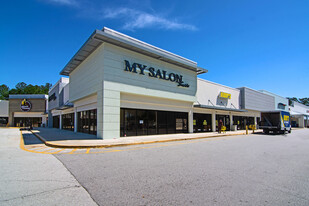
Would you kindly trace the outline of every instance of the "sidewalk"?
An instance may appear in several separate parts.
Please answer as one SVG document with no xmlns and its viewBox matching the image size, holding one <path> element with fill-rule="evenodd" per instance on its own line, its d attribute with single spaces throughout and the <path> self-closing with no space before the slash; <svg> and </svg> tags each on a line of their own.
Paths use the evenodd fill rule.
<svg viewBox="0 0 309 206">
<path fill-rule="evenodd" d="M 112 147 L 133 145 L 142 144 L 147 144 L 163 142 L 178 141 L 199 139 L 206 138 L 225 136 L 241 135 L 245 135 L 246 131 L 243 130 L 239 131 L 228 131 L 225 133 L 218 134 L 217 132 L 199 133 L 179 134 L 157 135 L 143 136 L 125 137 L 105 140 L 99 139 L 95 136 L 81 133 L 76 133 L 69 131 L 62 130 L 49 128 L 36 128 L 31 132 L 44 142 L 47 146 L 61 148 L 84 148 L 107 147 Z M 249 134 L 251 134 L 253 130 L 249 130 Z M 255 132 L 261 132 L 261 130 L 255 130 Z"/>
</svg>

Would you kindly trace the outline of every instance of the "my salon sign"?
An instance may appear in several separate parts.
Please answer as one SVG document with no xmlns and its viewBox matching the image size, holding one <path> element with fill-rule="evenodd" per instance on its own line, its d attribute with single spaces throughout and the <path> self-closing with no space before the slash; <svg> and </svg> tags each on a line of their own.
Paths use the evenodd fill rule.
<svg viewBox="0 0 309 206">
<path fill-rule="evenodd" d="M 124 71 L 134 73 L 141 75 L 148 75 L 148 77 L 160 79 L 168 81 L 177 83 L 179 87 L 189 87 L 189 84 L 185 83 L 184 83 L 182 75 L 170 72 L 164 70 L 158 69 L 151 67 L 138 63 L 133 63 L 132 66 L 128 60 L 124 60 L 125 64 L 125 68 Z"/>
</svg>

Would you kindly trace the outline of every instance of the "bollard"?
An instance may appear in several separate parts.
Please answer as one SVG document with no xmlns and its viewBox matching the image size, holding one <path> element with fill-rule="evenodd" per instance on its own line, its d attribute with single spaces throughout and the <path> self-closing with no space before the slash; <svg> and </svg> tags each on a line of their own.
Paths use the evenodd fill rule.
<svg viewBox="0 0 309 206">
<path fill-rule="evenodd" d="M 246 126 L 246 133 L 248 136 L 248 126 Z"/>
</svg>

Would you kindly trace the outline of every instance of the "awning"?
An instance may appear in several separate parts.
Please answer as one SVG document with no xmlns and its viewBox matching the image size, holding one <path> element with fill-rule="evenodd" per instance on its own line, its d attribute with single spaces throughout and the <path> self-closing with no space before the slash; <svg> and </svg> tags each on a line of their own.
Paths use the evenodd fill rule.
<svg viewBox="0 0 309 206">
<path fill-rule="evenodd" d="M 247 112 L 247 110 L 237 109 L 233 108 L 219 107 L 207 105 L 202 105 L 198 104 L 200 105 L 194 105 L 194 107 L 199 108 L 211 109 L 220 110 L 227 111 L 242 112 Z"/>
<path fill-rule="evenodd" d="M 298 113 L 300 112 L 290 111 L 290 115 L 295 116 L 304 116 L 306 114 Z"/>
</svg>

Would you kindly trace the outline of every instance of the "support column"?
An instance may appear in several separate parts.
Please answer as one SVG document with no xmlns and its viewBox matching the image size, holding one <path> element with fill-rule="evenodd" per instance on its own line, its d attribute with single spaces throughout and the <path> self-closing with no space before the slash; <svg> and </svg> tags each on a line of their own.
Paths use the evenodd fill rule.
<svg viewBox="0 0 309 206">
<path fill-rule="evenodd" d="M 216 114 L 214 110 L 211 115 L 212 119 L 212 131 L 215 132 L 216 132 Z"/>
<path fill-rule="evenodd" d="M 48 128 L 53 128 L 53 118 L 51 110 L 49 110 L 48 113 Z"/>
<path fill-rule="evenodd" d="M 14 112 L 10 112 L 9 115 L 9 126 L 14 127 Z"/>
<path fill-rule="evenodd" d="M 62 113 L 60 113 L 59 120 L 59 129 L 62 129 Z"/>
<path fill-rule="evenodd" d="M 47 119 L 45 115 L 43 115 L 41 119 L 42 119 L 42 121 L 41 125 L 38 126 L 43 127 L 43 125 L 46 125 L 44 127 L 47 127 L 46 123 L 47 121 L 46 122 Z"/>
<path fill-rule="evenodd" d="M 230 120 L 230 131 L 232 131 L 233 123 L 233 116 L 231 112 L 230 112 L 229 116 Z"/>
<path fill-rule="evenodd" d="M 77 132 L 78 130 L 78 117 L 77 108 L 74 108 L 74 132 Z"/>
<path fill-rule="evenodd" d="M 300 119 L 299 123 L 299 127 L 302 128 L 304 128 L 304 115 L 303 115 L 298 119 Z"/>
<path fill-rule="evenodd" d="M 99 91 L 97 95 L 98 99 L 97 106 L 97 137 L 104 139 L 108 139 L 119 138 L 120 136 L 120 92 L 119 90 L 115 90 L 114 86 L 108 82 L 104 82 L 103 89 L 104 90 Z"/>
<path fill-rule="evenodd" d="M 189 133 L 193 133 L 193 106 L 188 113 L 188 131 Z"/>
</svg>

